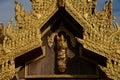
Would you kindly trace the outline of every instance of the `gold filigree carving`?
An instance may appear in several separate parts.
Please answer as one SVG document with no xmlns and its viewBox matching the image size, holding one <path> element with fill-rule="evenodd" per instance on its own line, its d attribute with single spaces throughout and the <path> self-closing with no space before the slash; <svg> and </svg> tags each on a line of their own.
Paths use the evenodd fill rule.
<svg viewBox="0 0 120 80">
<path fill-rule="evenodd" d="M 52 47 L 54 43 L 54 39 L 57 34 L 58 33 L 53 33 L 52 35 L 47 37 L 48 41 L 48 46 L 51 47 Z"/>
<path fill-rule="evenodd" d="M 84 48 L 88 49 L 94 52 L 107 58 L 108 59 L 107 63 L 107 67 L 101 67 L 102 70 L 105 71 L 108 76 L 109 77 L 116 80 L 120 78 L 120 67 L 119 69 L 120 63 L 120 49 L 119 44 L 120 46 L 119 39 L 119 29 L 120 29 L 117 21 L 114 16 L 113 18 L 112 11 L 112 0 L 111 0 L 105 4 L 104 8 L 100 11 L 96 11 L 96 8 L 95 10 L 97 0 L 58 0 L 31 0 L 32 6 L 32 11 L 27 13 L 24 9 L 23 5 L 19 4 L 16 0 L 15 2 L 16 6 L 15 9 L 15 13 L 16 23 L 13 28 L 12 23 L 12 18 L 9 22 L 8 26 L 6 28 L 3 23 L 4 22 L 0 22 L 0 65 L 2 65 L 2 72 L 0 72 L 0 80 L 11 79 L 15 74 L 15 67 L 14 58 L 19 56 L 33 49 L 42 45 L 40 29 L 50 18 L 58 9 L 58 2 L 61 7 L 65 7 L 66 11 L 82 26 L 84 30 L 84 35 L 83 33 L 84 38 L 82 39 L 77 38 L 78 42 L 82 43 L 84 47 Z M 55 35 L 53 36 L 48 38 L 48 44 L 50 47 L 52 46 L 54 41 L 52 40 Z M 58 52 L 59 53 L 65 53 L 65 50 Z M 114 25 L 112 26 L 112 20 Z M 9 60 L 10 62 L 12 64 L 9 64 Z M 73 42 L 71 43 L 74 43 L 74 39 Z"/>
</svg>

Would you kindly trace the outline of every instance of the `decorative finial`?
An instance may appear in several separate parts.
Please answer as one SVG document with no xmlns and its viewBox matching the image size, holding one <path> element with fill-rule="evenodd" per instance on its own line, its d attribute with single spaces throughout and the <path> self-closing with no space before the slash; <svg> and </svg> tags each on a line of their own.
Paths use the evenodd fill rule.
<svg viewBox="0 0 120 80">
<path fill-rule="evenodd" d="M 65 0 L 58 0 L 59 7 L 64 7 L 65 5 Z"/>
<path fill-rule="evenodd" d="M 15 0 L 15 4 L 18 4 L 18 0 Z"/>
<path fill-rule="evenodd" d="M 113 1 L 114 0 L 110 0 L 111 4 Z"/>
<path fill-rule="evenodd" d="M 0 19 L 0 24 L 3 28 L 4 24 Z"/>
</svg>

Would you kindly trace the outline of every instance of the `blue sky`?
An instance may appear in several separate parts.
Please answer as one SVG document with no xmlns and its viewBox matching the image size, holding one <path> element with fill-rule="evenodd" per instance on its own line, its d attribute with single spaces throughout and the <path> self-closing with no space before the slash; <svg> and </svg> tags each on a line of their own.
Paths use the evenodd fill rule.
<svg viewBox="0 0 120 80">
<path fill-rule="evenodd" d="M 14 0 L 0 0 L 0 20 L 4 22 L 4 23 L 6 26 L 10 18 L 14 18 L 15 10 L 14 12 L 15 5 Z M 120 25 L 120 0 L 113 0 L 113 15 L 115 15 L 116 16 L 119 23 Z M 31 9 L 31 4 L 29 0 L 19 0 L 17 1 L 24 5 L 26 11 L 30 11 Z M 105 1 L 110 1 L 108 0 L 98 0 L 97 6 L 97 10 L 101 10 L 103 8 Z"/>
</svg>

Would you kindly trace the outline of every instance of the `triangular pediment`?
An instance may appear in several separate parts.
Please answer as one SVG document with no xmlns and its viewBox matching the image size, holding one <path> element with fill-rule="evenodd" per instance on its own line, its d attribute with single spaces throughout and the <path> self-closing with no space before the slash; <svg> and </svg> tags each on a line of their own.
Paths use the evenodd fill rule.
<svg viewBox="0 0 120 80">
<path fill-rule="evenodd" d="M 28 78 L 34 79 L 37 78 L 56 78 L 54 77 L 61 78 L 63 77 L 66 78 L 86 78 L 98 79 L 99 77 L 97 73 L 97 69 L 99 74 L 101 71 L 98 66 L 98 64 L 103 65 L 101 66 L 106 66 L 106 58 L 103 57 L 99 55 L 95 55 L 95 53 L 93 53 L 84 49 L 83 48 L 82 44 L 78 43 L 78 42 L 75 37 L 83 38 L 83 27 L 77 22 L 76 21 L 64 8 L 60 8 L 45 24 L 41 29 L 42 37 L 41 36 L 42 44 L 41 48 L 42 50 L 42 55 L 35 59 L 26 61 L 26 67 L 22 69 L 25 69 L 25 77 Z M 56 40 L 55 36 L 62 34 L 63 34 L 67 41 L 68 49 L 67 48 L 68 59 L 66 72 L 62 73 L 59 72 L 57 68 L 57 59 L 56 53 L 57 55 L 56 46 L 57 48 L 55 39 Z M 99 57 L 99 59 L 103 59 L 104 61 L 97 60 L 97 59 L 93 57 Z M 21 74 L 24 70 L 20 72 Z M 35 52 L 34 55 L 36 54 Z M 104 75 L 99 75 L 102 76 Z M 84 54 L 85 53 L 87 54 Z"/>
<path fill-rule="evenodd" d="M 119 49 L 120 41 L 119 37 L 120 37 L 119 33 L 120 29 L 114 16 L 113 20 L 112 11 L 112 0 L 106 3 L 104 7 L 101 11 L 97 12 L 95 8 L 97 0 L 84 0 L 86 1 L 80 0 L 31 0 L 32 9 L 30 12 L 26 12 L 23 6 L 15 0 L 16 7 L 15 8 L 15 16 L 16 22 L 12 28 L 12 23 L 13 19 L 10 19 L 9 23 L 6 28 L 3 23 L 0 23 L 2 27 L 0 28 L 1 32 L 0 39 L 0 49 L 1 53 L 0 62 L 0 68 L 2 72 L 0 73 L 0 79 L 6 79 L 7 76 L 9 80 L 19 71 L 18 75 L 25 79 L 34 78 L 49 78 L 47 77 L 53 78 L 57 77 L 58 78 L 84 78 L 97 79 L 101 78 L 108 79 L 107 76 L 116 80 L 119 76 L 119 60 L 118 62 L 120 52 Z M 114 22 L 114 29 L 112 26 L 112 22 Z M 116 55 L 110 55 L 114 53 Z M 21 74 L 25 74 L 22 77 Z M 1 77 L 1 75 L 6 75 L 4 76 Z M 20 66 L 22 66 L 20 70 Z M 9 68 L 11 71 L 10 73 Z M 113 68 L 116 67 L 116 69 Z"/>
</svg>

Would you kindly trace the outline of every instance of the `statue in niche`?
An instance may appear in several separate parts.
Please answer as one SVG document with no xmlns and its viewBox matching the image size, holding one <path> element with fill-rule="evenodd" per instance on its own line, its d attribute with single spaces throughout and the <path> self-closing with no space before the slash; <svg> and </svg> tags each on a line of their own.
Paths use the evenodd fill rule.
<svg viewBox="0 0 120 80">
<path fill-rule="evenodd" d="M 68 45 L 67 44 L 67 40 L 65 39 L 63 34 L 62 33 L 59 37 L 58 35 L 56 36 L 57 40 L 57 62 L 58 70 L 63 73 L 64 72 L 65 72 L 67 68 L 67 63 L 66 65 L 67 61 L 66 62 L 67 58 L 67 51 Z"/>
<path fill-rule="evenodd" d="M 60 73 L 58 72 L 63 73 L 67 73 L 68 71 L 67 72 L 68 68 L 68 64 L 67 66 L 69 59 L 70 59 L 74 57 L 75 55 L 76 54 L 72 53 L 72 51 L 68 49 L 69 46 L 73 47 L 73 44 L 75 47 L 76 44 L 74 38 L 69 36 L 70 35 L 65 33 L 67 32 L 63 31 L 59 31 L 57 32 L 51 33 L 53 34 L 47 37 L 49 49 L 50 47 L 51 49 L 54 45 L 54 50 L 56 54 L 55 55 L 55 73 Z M 71 41 L 72 39 L 72 43 Z M 73 48 L 72 49 L 73 51 Z"/>
</svg>

